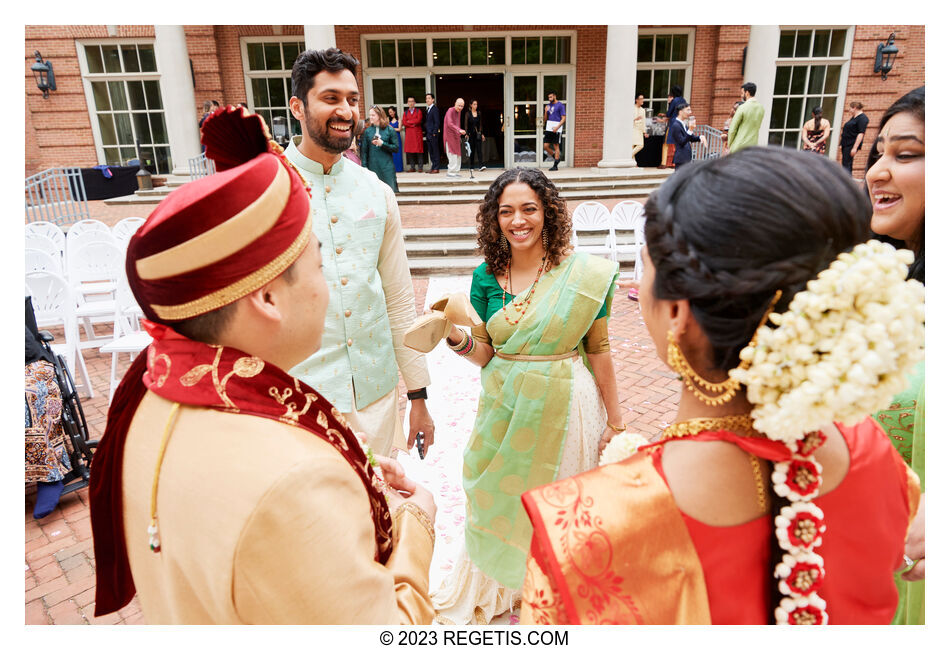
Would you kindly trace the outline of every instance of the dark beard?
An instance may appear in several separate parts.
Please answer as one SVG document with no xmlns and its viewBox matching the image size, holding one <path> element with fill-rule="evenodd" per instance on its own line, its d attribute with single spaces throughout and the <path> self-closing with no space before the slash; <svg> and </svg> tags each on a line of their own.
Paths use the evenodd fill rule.
<svg viewBox="0 0 950 650">
<path fill-rule="evenodd" d="M 351 120 L 351 130 L 349 136 L 336 135 L 334 131 L 330 128 L 328 122 L 322 129 L 316 120 L 308 118 L 305 123 L 304 126 L 310 139 L 321 148 L 333 154 L 341 154 L 349 148 L 353 138 L 354 124 Z"/>
</svg>

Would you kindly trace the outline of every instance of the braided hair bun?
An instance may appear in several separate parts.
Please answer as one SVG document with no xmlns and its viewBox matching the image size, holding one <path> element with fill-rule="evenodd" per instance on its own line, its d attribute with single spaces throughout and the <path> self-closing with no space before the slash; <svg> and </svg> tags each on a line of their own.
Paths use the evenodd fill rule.
<svg viewBox="0 0 950 650">
<path fill-rule="evenodd" d="M 783 294 L 773 311 L 783 313 L 794 295 L 839 255 L 871 237 L 868 225 L 871 208 L 867 197 L 841 167 L 826 158 L 781 148 L 752 147 L 720 159 L 690 164 L 676 173 L 651 195 L 645 206 L 647 251 L 656 269 L 653 292 L 657 299 L 689 301 L 692 313 L 711 343 L 715 366 L 726 371 L 739 365 L 739 352 L 748 344 L 777 290 Z"/>
</svg>

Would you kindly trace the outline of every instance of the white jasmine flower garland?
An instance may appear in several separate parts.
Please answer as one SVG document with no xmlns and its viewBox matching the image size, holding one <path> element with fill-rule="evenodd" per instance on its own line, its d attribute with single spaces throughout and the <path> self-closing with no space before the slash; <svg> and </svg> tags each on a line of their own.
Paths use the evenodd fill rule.
<svg viewBox="0 0 950 650">
<path fill-rule="evenodd" d="M 649 440 L 637 433 L 629 432 L 616 435 L 607 443 L 601 455 L 599 463 L 600 466 L 621 461 L 636 453 L 640 447 L 649 444 Z"/>
<path fill-rule="evenodd" d="M 786 313 L 770 315 L 774 329 L 764 325 L 757 331 L 756 346 L 744 348 L 739 358 L 752 363 L 747 369 L 735 368 L 729 374 L 747 385 L 748 399 L 756 406 L 752 412 L 756 429 L 791 446 L 806 433 L 836 421 L 849 425 L 888 405 L 891 398 L 906 386 L 906 375 L 923 355 L 924 327 L 924 285 L 906 278 L 908 265 L 913 262 L 913 253 L 873 239 L 842 255 L 794 297 Z"/>
<path fill-rule="evenodd" d="M 791 501 L 774 520 L 778 544 L 786 552 L 773 573 L 783 597 L 774 615 L 778 624 L 827 624 L 826 602 L 816 594 L 825 577 L 823 560 L 816 550 L 826 529 L 822 510 L 810 501 L 817 496 L 821 485 L 821 466 L 813 456 L 825 439 L 819 428 L 837 421 L 850 426 L 889 404 L 892 397 L 906 387 L 906 376 L 923 354 L 924 328 L 924 287 L 919 282 L 906 279 L 908 266 L 913 262 L 913 253 L 873 240 L 842 254 L 793 298 L 786 313 L 769 315 L 774 328 L 763 325 L 739 356 L 744 363 L 729 374 L 746 385 L 756 429 L 791 449 L 791 460 L 775 463 L 772 478 L 774 493 Z"/>
</svg>

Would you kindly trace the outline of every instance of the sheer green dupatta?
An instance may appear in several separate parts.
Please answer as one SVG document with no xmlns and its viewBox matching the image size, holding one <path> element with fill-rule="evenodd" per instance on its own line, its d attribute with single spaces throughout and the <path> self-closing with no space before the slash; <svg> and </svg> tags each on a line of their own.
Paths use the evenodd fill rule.
<svg viewBox="0 0 950 650">
<path fill-rule="evenodd" d="M 572 358 L 553 361 L 514 361 L 494 357 L 482 370 L 482 391 L 473 432 L 463 456 L 463 486 L 467 495 L 466 548 L 475 566 L 502 584 L 518 590 L 523 582 L 532 529 L 528 518 L 519 499 L 525 490 L 554 481 L 558 470 L 571 407 L 573 376 Z M 510 306 L 493 314 L 486 326 L 496 349 L 506 354 L 544 356 L 568 353 L 577 348 L 605 301 L 608 315 L 618 273 L 618 263 L 578 252 L 541 277 L 526 315 L 514 326 L 506 321 L 505 310 L 513 322 L 519 314 Z M 516 298 L 522 300 L 528 294 L 524 292 Z"/>
</svg>

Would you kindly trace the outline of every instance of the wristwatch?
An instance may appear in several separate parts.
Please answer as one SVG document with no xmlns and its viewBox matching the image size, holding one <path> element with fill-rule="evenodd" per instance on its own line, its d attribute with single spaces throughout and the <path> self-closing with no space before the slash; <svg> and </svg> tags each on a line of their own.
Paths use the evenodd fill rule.
<svg viewBox="0 0 950 650">
<path fill-rule="evenodd" d="M 427 390 L 425 386 L 421 388 L 413 391 L 407 391 L 407 400 L 427 399 Z"/>
</svg>

